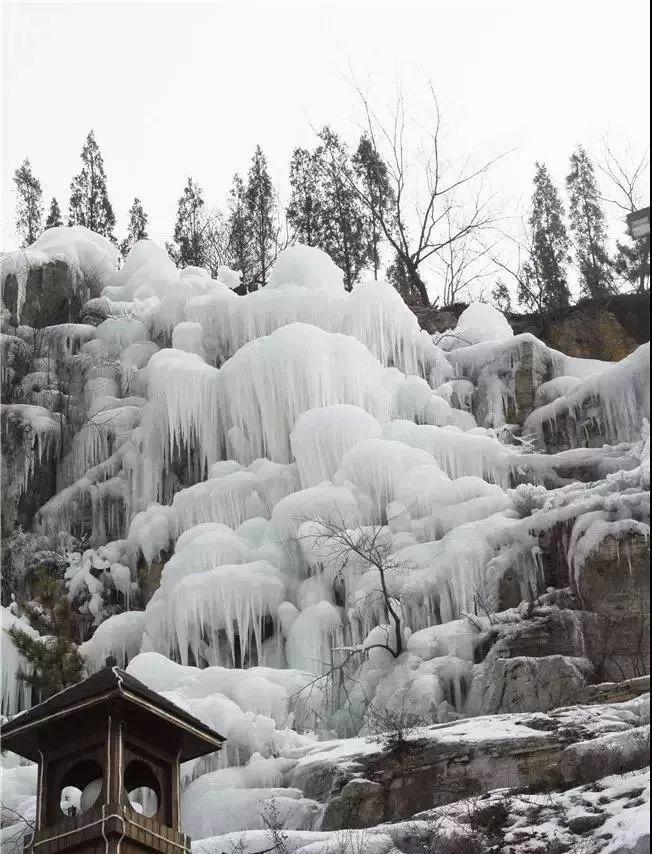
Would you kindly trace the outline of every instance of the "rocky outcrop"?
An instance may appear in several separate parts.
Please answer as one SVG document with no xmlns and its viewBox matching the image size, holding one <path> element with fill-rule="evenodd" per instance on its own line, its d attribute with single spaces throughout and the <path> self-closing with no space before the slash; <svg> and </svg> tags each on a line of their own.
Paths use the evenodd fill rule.
<svg viewBox="0 0 652 854">
<path fill-rule="evenodd" d="M 486 665 L 484 678 L 474 680 L 470 703 L 472 707 L 477 706 L 483 714 L 518 712 L 548 711 L 569 703 L 578 702 L 593 673 L 593 667 L 586 658 L 556 655 L 540 656 L 521 656 L 510 658 L 496 658 Z"/>
<path fill-rule="evenodd" d="M 589 305 L 585 308 L 580 306 L 570 311 L 568 315 L 547 326 L 544 331 L 546 343 L 570 356 L 611 361 L 619 361 L 633 351 L 641 343 L 629 334 L 611 311 L 598 305 Z"/>
<path fill-rule="evenodd" d="M 421 811 L 485 793 L 494 788 L 546 790 L 564 785 L 572 765 L 571 745 L 583 744 L 574 753 L 586 756 L 595 742 L 593 753 L 602 755 L 606 745 L 628 742 L 638 746 L 636 750 L 620 750 L 618 773 L 642 767 L 649 714 L 644 697 L 634 702 L 617 706 L 572 707 L 545 714 L 482 717 L 414 730 L 392 744 L 390 736 L 384 745 L 358 739 L 324 743 L 305 751 L 290 775 L 289 785 L 301 789 L 305 796 L 325 804 L 321 829 L 358 828 L 408 818 Z M 585 782 L 603 777 L 608 765 L 586 761 L 582 767 Z"/>
<path fill-rule="evenodd" d="M 569 309 L 563 317 L 548 321 L 535 314 L 506 313 L 506 317 L 516 334 L 527 333 L 533 334 L 550 346 L 572 356 L 610 361 L 620 360 L 649 339 L 650 317 L 650 291 L 640 294 L 620 294 L 601 301 L 584 300 Z M 417 317 L 422 328 L 431 333 L 441 333 L 455 326 L 460 315 L 468 305 L 461 303 L 439 309 L 410 306 Z"/>
<path fill-rule="evenodd" d="M 79 320 L 84 302 L 93 297 L 98 297 L 101 289 L 101 283 L 92 277 L 82 275 L 80 271 L 72 268 L 63 260 L 52 260 L 41 264 L 30 266 L 25 287 L 25 298 L 20 313 L 20 322 L 38 328 L 62 323 L 75 322 Z M 18 321 L 18 283 L 16 275 L 7 275 L 2 283 L 2 300 L 11 317 L 11 323 L 16 325 Z"/>
<path fill-rule="evenodd" d="M 599 665 L 603 678 L 620 680 L 638 677 L 650 673 L 649 641 L 650 623 L 650 547 L 648 538 L 638 533 L 629 533 L 622 537 L 608 536 L 601 540 L 598 546 L 585 557 L 574 584 L 582 606 L 582 634 L 589 657 Z"/>
</svg>

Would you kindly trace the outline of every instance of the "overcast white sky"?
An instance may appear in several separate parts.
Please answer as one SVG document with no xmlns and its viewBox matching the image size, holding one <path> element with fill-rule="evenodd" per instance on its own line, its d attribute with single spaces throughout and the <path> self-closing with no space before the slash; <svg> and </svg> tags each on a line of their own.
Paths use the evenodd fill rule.
<svg viewBox="0 0 652 854">
<path fill-rule="evenodd" d="M 12 172 L 27 155 L 43 185 L 46 209 L 53 194 L 66 209 L 70 179 L 79 167 L 79 153 L 88 130 L 93 127 L 104 156 L 110 195 L 122 232 L 132 197 L 140 196 L 149 215 L 151 235 L 160 240 L 172 231 L 177 199 L 189 174 L 203 186 L 208 203 L 223 202 L 234 171 L 245 171 L 256 143 L 263 145 L 276 181 L 284 192 L 290 151 L 297 145 L 312 145 L 313 129 L 327 122 L 353 140 L 356 132 L 356 102 L 348 79 L 350 67 L 362 82 L 370 82 L 378 101 L 387 101 L 398 78 L 411 98 L 418 99 L 425 74 L 434 81 L 449 129 L 449 155 L 487 157 L 515 149 L 494 171 L 491 183 L 509 208 L 530 195 L 534 159 L 546 160 L 560 185 L 566 173 L 569 152 L 580 142 L 596 153 L 606 133 L 617 150 L 630 145 L 634 155 L 647 149 L 649 137 L 649 0 L 549 0 L 545 4 L 513 0 L 298 0 L 214 0 L 210 2 L 3 2 L 2 63 L 2 248 L 14 244 Z"/>
</svg>

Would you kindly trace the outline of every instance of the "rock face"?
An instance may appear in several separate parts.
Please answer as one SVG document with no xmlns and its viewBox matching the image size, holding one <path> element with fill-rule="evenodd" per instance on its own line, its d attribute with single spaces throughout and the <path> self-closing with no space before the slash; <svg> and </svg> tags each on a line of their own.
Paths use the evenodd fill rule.
<svg viewBox="0 0 652 854">
<path fill-rule="evenodd" d="M 20 313 L 20 322 L 38 328 L 57 324 L 77 321 L 80 316 L 83 304 L 88 300 L 99 295 L 101 288 L 101 283 L 70 268 L 64 260 L 52 260 L 29 269 L 25 291 L 26 295 L 24 304 Z M 11 316 L 11 322 L 15 325 L 17 321 L 17 307 L 18 285 L 16 276 L 9 274 L 2 283 L 2 299 Z"/>
<path fill-rule="evenodd" d="M 584 609 L 582 617 L 583 633 L 591 658 L 596 661 L 603 660 L 602 677 L 623 680 L 649 674 L 650 664 L 649 643 L 650 621 L 650 547 L 649 540 L 641 534 L 631 533 L 621 538 L 607 536 L 600 542 L 598 547 L 586 556 L 576 581 L 576 590 Z"/>
<path fill-rule="evenodd" d="M 508 407 L 506 419 L 508 423 L 517 423 L 521 425 L 534 408 L 537 389 L 550 378 L 550 365 L 548 361 L 541 358 L 539 353 L 535 352 L 537 346 L 531 341 L 524 341 L 519 350 L 519 355 L 514 374 L 514 391 L 513 410 Z"/>
<path fill-rule="evenodd" d="M 511 712 L 546 711 L 577 701 L 592 676 L 593 667 L 586 658 L 556 655 L 507 657 L 495 658 L 486 668 L 485 679 L 474 682 L 474 689 L 479 696 L 471 698 L 471 703 L 477 705 L 484 714 Z"/>
<path fill-rule="evenodd" d="M 548 714 L 498 716 L 477 718 L 416 730 L 395 744 L 377 745 L 354 739 L 349 742 L 330 742 L 319 745 L 306 753 L 291 773 L 289 785 L 301 789 L 305 796 L 325 804 L 320 830 L 368 827 L 413 816 L 417 812 L 482 794 L 492 788 L 548 790 L 577 778 L 572 769 L 579 765 L 578 756 L 588 757 L 581 768 L 583 782 L 595 780 L 609 772 L 609 761 L 619 773 L 645 765 L 648 733 L 648 706 L 642 698 L 629 704 L 561 709 Z"/>
<path fill-rule="evenodd" d="M 572 356 L 612 361 L 620 360 L 649 339 L 650 311 L 650 296 L 649 292 L 641 294 L 621 294 L 599 302 L 588 300 L 570 308 L 564 317 L 546 324 L 536 315 L 510 313 L 506 315 L 515 334 L 528 333 L 534 334 L 550 346 Z M 457 304 L 442 309 L 411 306 L 422 327 L 431 333 L 440 333 L 455 326 L 466 304 Z"/>
<path fill-rule="evenodd" d="M 593 358 L 608 361 L 619 361 L 637 348 L 639 342 L 629 334 L 611 311 L 597 306 L 589 306 L 585 309 L 579 308 L 570 312 L 568 316 L 550 325 L 546 330 L 546 340 L 549 345 L 571 356 L 586 358 Z"/>
</svg>

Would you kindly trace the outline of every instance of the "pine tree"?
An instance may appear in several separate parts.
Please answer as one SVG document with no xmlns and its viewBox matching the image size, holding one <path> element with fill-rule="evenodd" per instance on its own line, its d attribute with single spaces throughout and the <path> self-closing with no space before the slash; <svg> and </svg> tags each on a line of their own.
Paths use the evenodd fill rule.
<svg viewBox="0 0 652 854">
<path fill-rule="evenodd" d="M 599 194 L 593 166 L 584 148 L 580 146 L 572 155 L 570 160 L 571 168 L 566 180 L 570 203 L 570 223 L 575 242 L 575 249 L 584 292 L 593 297 L 603 296 L 610 291 L 612 282 L 611 271 L 611 264 L 606 247 L 607 238 L 604 214 L 599 203 Z"/>
<path fill-rule="evenodd" d="M 353 166 L 356 177 L 361 184 L 364 198 L 368 200 L 365 211 L 368 222 L 367 227 L 369 231 L 369 241 L 374 272 L 374 278 L 377 279 L 380 265 L 379 247 L 382 240 L 381 220 L 384 213 L 389 210 L 394 203 L 393 193 L 389 183 L 387 167 L 381 158 L 367 135 L 362 135 L 357 150 L 353 158 Z"/>
<path fill-rule="evenodd" d="M 70 605 L 61 581 L 51 576 L 43 566 L 38 573 L 31 600 L 20 602 L 20 610 L 33 628 L 39 632 L 40 637 L 34 637 L 15 624 L 7 631 L 14 645 L 27 664 L 26 668 L 19 670 L 18 678 L 32 686 L 41 701 L 62 689 L 78 682 L 83 678 L 84 661 L 72 639 L 72 617 Z"/>
<path fill-rule="evenodd" d="M 147 230 L 148 217 L 143 208 L 141 201 L 136 196 L 129 211 L 129 222 L 127 236 L 122 242 L 120 247 L 122 256 L 126 257 L 131 247 L 139 240 L 147 239 L 148 235 Z"/>
<path fill-rule="evenodd" d="M 252 244 L 251 231 L 245 185 L 240 175 L 236 174 L 233 179 L 232 185 L 229 195 L 229 213 L 227 221 L 227 248 L 228 266 L 240 272 L 242 276 L 242 283 L 238 291 L 242 294 L 253 289 L 252 273 L 254 258 L 254 249 Z"/>
<path fill-rule="evenodd" d="M 388 281 L 400 294 L 406 303 L 418 302 L 419 298 L 419 292 L 415 286 L 413 280 L 401 255 L 396 253 L 392 264 L 388 267 L 386 275 Z"/>
<path fill-rule="evenodd" d="M 371 248 L 365 220 L 365 211 L 353 184 L 352 166 L 347 149 L 337 135 L 326 126 L 319 135 L 321 143 L 316 152 L 322 171 L 323 203 L 321 246 L 343 271 L 345 286 L 349 291 L 371 259 Z"/>
<path fill-rule="evenodd" d="M 182 196 L 178 200 L 177 216 L 174 233 L 174 242 L 167 245 L 168 251 L 178 266 L 204 266 L 206 260 L 205 256 L 203 236 L 205 225 L 203 213 L 204 205 L 203 193 L 200 186 L 189 177 Z"/>
<path fill-rule="evenodd" d="M 245 194 L 250 234 L 255 260 L 255 268 L 252 279 L 252 290 L 266 286 L 270 268 L 275 258 L 275 247 L 273 221 L 277 209 L 271 180 L 268 171 L 266 158 L 260 146 L 257 146 L 252 160 Z"/>
<path fill-rule="evenodd" d="M 42 189 L 39 180 L 34 176 L 29 159 L 25 159 L 19 168 L 15 171 L 13 180 L 16 188 L 17 199 L 16 216 L 16 228 L 21 240 L 21 247 L 29 246 L 37 239 L 42 229 Z"/>
<path fill-rule="evenodd" d="M 56 197 L 53 197 L 51 201 L 50 207 L 45 225 L 45 229 L 57 227 L 61 227 L 63 223 L 59 206 Z"/>
<path fill-rule="evenodd" d="M 511 294 L 506 284 L 500 278 L 496 282 L 491 295 L 493 305 L 499 310 L 504 313 L 510 312 L 512 307 Z"/>
<path fill-rule="evenodd" d="M 567 268 L 569 261 L 569 241 L 564 221 L 563 205 L 545 164 L 536 162 L 535 167 L 534 188 L 531 211 L 529 218 L 530 240 L 530 257 L 524 266 L 518 294 L 520 302 L 542 313 L 555 314 L 568 307 L 570 300 L 570 293 L 567 280 Z"/>
<path fill-rule="evenodd" d="M 321 241 L 322 216 L 323 212 L 323 198 L 320 177 L 320 163 L 314 154 L 303 148 L 295 148 L 290 165 L 290 173 L 289 178 L 291 190 L 290 201 L 286 212 L 288 221 L 298 241 L 309 246 L 318 246 Z"/>
<path fill-rule="evenodd" d="M 68 224 L 84 226 L 114 242 L 115 216 L 108 197 L 106 178 L 102 156 L 91 129 L 81 152 L 82 168 L 79 174 L 73 178 L 70 188 L 69 217 Z"/>
</svg>

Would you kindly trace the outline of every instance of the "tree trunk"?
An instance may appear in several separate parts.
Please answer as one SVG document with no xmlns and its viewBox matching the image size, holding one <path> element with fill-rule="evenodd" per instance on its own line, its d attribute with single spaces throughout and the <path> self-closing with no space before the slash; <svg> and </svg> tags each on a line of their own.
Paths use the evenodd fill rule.
<svg viewBox="0 0 652 854">
<path fill-rule="evenodd" d="M 419 273 L 417 266 L 413 263 L 411 259 L 407 258 L 404 260 L 410 283 L 419 294 L 421 302 L 424 307 L 430 307 L 430 301 L 425 283 L 423 281 Z"/>
</svg>

